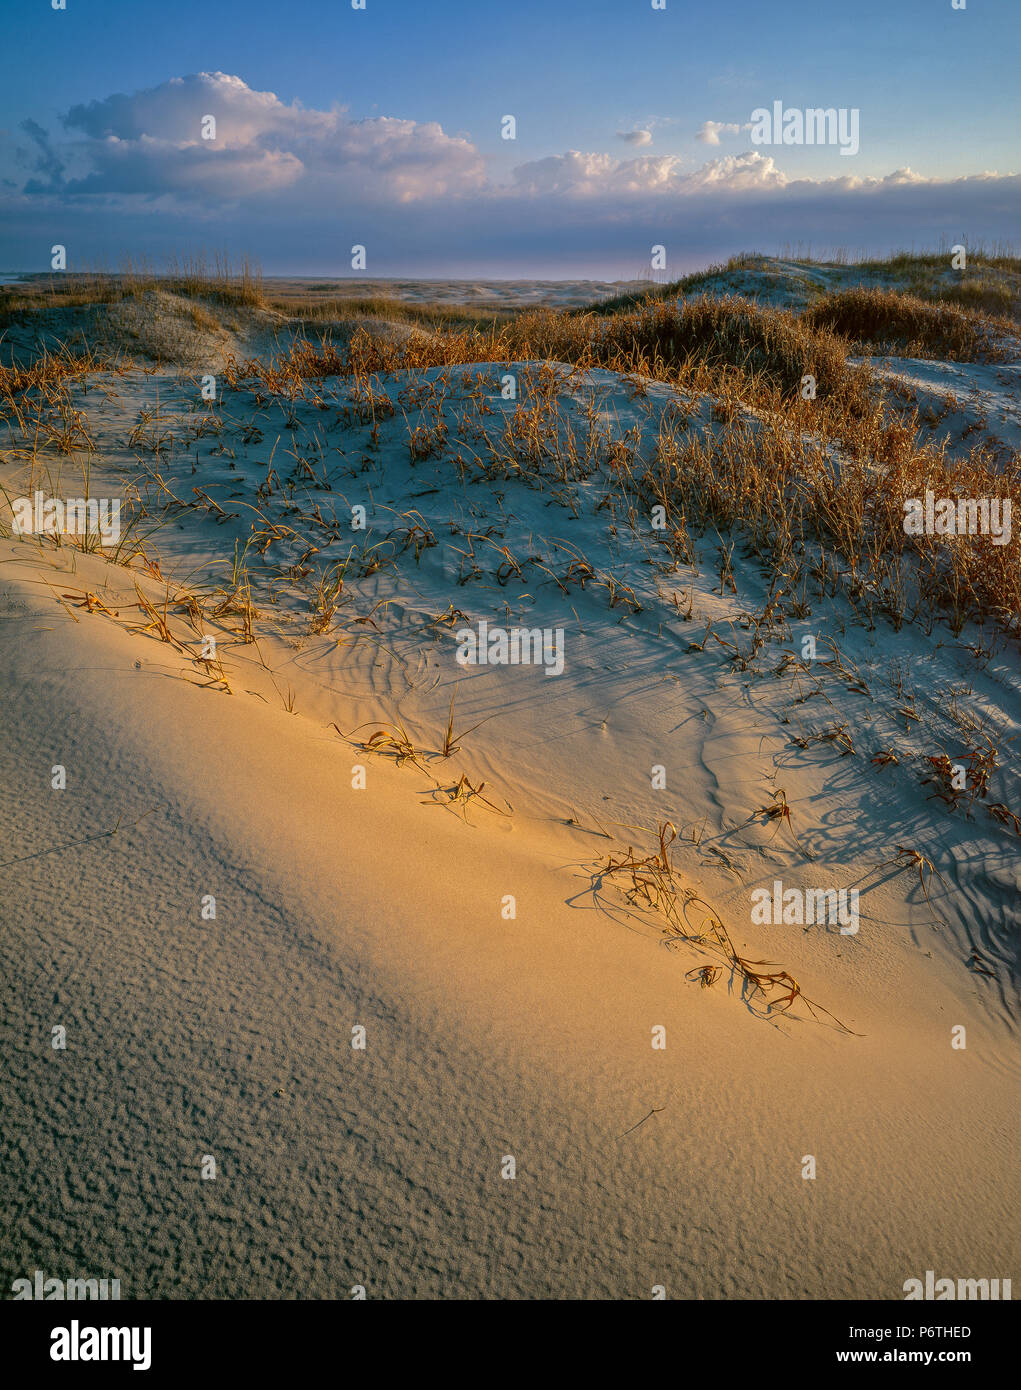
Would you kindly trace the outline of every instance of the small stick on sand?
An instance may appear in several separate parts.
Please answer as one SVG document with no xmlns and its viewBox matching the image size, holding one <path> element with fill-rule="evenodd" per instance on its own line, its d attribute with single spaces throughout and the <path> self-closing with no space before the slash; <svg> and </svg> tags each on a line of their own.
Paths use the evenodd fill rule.
<svg viewBox="0 0 1021 1390">
<path fill-rule="evenodd" d="M 626 1137 L 643 1124 L 652 1116 L 663 1111 L 665 1107 L 652 1108 L 653 1109 L 635 1125 L 626 1131 L 620 1137 Z"/>
</svg>

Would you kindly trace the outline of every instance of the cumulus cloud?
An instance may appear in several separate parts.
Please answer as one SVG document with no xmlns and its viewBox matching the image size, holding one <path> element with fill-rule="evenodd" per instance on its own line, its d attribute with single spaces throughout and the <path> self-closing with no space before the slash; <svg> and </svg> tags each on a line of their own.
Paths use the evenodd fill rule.
<svg viewBox="0 0 1021 1390">
<path fill-rule="evenodd" d="M 585 153 L 572 151 L 523 164 L 513 170 L 513 179 L 516 190 L 534 195 L 563 194 L 587 196 L 608 192 L 620 194 L 649 192 L 668 188 L 681 164 L 680 157 L 671 155 L 638 157 L 633 159 L 620 159 L 605 153 Z"/>
<path fill-rule="evenodd" d="M 148 197 L 178 194 L 187 198 L 236 199 L 255 193 L 274 193 L 297 181 L 303 172 L 302 162 L 290 153 L 243 147 L 218 149 L 208 146 L 177 145 L 143 136 L 137 140 L 107 139 L 93 156 L 94 170 L 63 185 L 69 195 L 144 195 Z"/>
<path fill-rule="evenodd" d="M 274 93 L 254 91 L 239 77 L 218 72 L 189 75 L 131 95 L 119 94 L 70 108 L 63 124 L 90 165 L 89 172 L 65 183 L 67 194 L 157 195 L 172 192 L 202 197 L 217 193 L 226 198 L 262 197 L 303 180 L 334 180 L 346 193 L 373 201 L 406 201 L 475 190 L 485 181 L 482 159 L 468 140 L 446 135 L 440 125 L 387 117 L 353 120 L 342 106 L 323 111 L 281 102 Z M 215 121 L 215 139 L 203 139 L 203 124 L 210 115 Z"/>
<path fill-rule="evenodd" d="M 653 139 L 651 131 L 647 129 L 636 128 L 629 131 L 617 132 L 617 138 L 637 147 L 647 146 L 651 144 Z"/>
<path fill-rule="evenodd" d="M 707 119 L 696 133 L 696 139 L 703 143 L 719 147 L 721 135 L 737 136 L 743 130 L 751 129 L 751 123 L 724 123 L 708 120 Z"/>
<path fill-rule="evenodd" d="M 538 199 L 560 197 L 569 200 L 596 200 L 602 197 L 629 198 L 639 207 L 646 196 L 665 202 L 696 199 L 700 195 L 790 191 L 791 196 L 834 195 L 844 192 L 865 192 L 922 186 L 947 188 L 964 184 L 964 180 L 947 181 L 926 177 L 905 166 L 884 176 L 836 175 L 823 178 L 791 178 L 776 163 L 773 157 L 756 150 L 716 157 L 693 169 L 685 168 L 685 160 L 678 155 L 644 156 L 622 159 L 610 154 L 572 151 L 519 165 L 512 173 L 512 191 Z M 998 179 L 999 175 L 982 173 L 971 179 Z"/>
<path fill-rule="evenodd" d="M 922 175 L 916 173 L 907 166 L 890 173 L 883 181 L 886 185 L 923 183 L 927 181 Z"/>
<path fill-rule="evenodd" d="M 776 165 L 772 157 L 763 155 L 756 151 L 749 151 L 739 155 L 730 155 L 711 160 L 684 179 L 684 191 L 693 191 L 697 189 L 744 190 L 783 188 L 789 181 L 787 177 Z"/>
<path fill-rule="evenodd" d="M 611 155 L 569 151 L 564 154 L 526 163 L 512 171 L 516 189 L 536 196 L 558 194 L 580 197 L 591 197 L 606 194 L 648 194 L 681 196 L 706 188 L 735 190 L 783 186 L 787 181 L 772 159 L 756 151 L 711 160 L 696 170 L 685 172 L 683 159 L 677 155 L 647 156 L 621 160 Z"/>
</svg>

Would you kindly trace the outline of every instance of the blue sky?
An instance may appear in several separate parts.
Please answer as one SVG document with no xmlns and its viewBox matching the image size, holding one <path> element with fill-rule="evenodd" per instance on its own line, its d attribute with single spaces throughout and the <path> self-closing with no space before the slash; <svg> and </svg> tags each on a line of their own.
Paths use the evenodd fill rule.
<svg viewBox="0 0 1021 1390">
<path fill-rule="evenodd" d="M 801 0 L 667 0 L 664 12 L 641 0 L 373 0 L 358 12 L 345 0 L 163 0 L 68 0 L 65 12 L 37 2 L 5 16 L 0 93 L 0 268 L 47 268 L 50 243 L 66 242 L 73 265 L 220 248 L 253 254 L 269 273 L 350 274 L 349 246 L 366 244 L 369 274 L 631 276 L 646 265 L 652 243 L 664 244 L 675 273 L 746 248 L 771 251 L 784 242 L 875 250 L 940 240 L 1009 238 L 1019 221 L 1021 2 L 973 0 L 960 12 L 947 0 L 864 0 L 840 7 Z M 790 107 L 859 108 L 861 149 L 851 158 L 832 146 L 753 146 L 747 127 L 753 110 L 779 101 Z M 201 142 L 197 124 L 207 109 L 218 116 L 217 140 Z M 514 114 L 517 139 L 501 140 L 500 119 Z M 202 72 L 222 77 L 181 83 Z"/>
</svg>

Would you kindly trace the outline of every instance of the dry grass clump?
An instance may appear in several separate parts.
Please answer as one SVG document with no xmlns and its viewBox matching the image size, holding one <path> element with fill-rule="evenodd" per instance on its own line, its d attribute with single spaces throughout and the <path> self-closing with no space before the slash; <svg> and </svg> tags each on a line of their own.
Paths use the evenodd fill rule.
<svg viewBox="0 0 1021 1390">
<path fill-rule="evenodd" d="M 702 390 L 719 389 L 728 376 L 747 388 L 798 395 L 804 376 L 814 376 L 819 393 L 853 392 L 855 373 L 846 364 L 846 347 L 833 333 L 810 326 L 792 314 L 738 298 L 715 299 L 705 296 L 693 301 L 651 302 L 613 316 L 535 311 L 488 329 L 471 327 L 427 337 L 423 335 L 401 340 L 359 329 L 341 346 L 325 334 L 317 344 L 301 339 L 272 364 L 254 360 L 228 363 L 230 385 L 257 378 L 273 390 L 297 389 L 304 380 L 319 380 L 334 375 L 360 376 L 490 361 L 554 360 L 642 375 Z"/>
<path fill-rule="evenodd" d="M 912 356 L 940 357 L 960 361 L 994 360 L 1003 355 L 996 345 L 997 331 L 1010 331 L 1010 324 L 998 324 L 987 315 L 946 302 L 931 303 L 917 297 L 886 289 L 857 287 L 828 296 L 804 311 L 804 321 L 817 328 L 829 330 L 848 340 L 863 352 L 897 352 Z"/>
<path fill-rule="evenodd" d="M 0 287 L 0 323 L 8 322 L 27 313 L 116 303 L 126 299 L 138 299 L 155 290 L 161 290 L 232 306 L 264 307 L 261 270 L 244 256 L 235 266 L 225 254 L 217 253 L 210 264 L 202 255 L 169 260 L 160 270 L 146 262 L 127 259 L 117 273 L 103 270 L 57 271 L 38 276 L 13 286 Z"/>
<path fill-rule="evenodd" d="M 590 313 L 613 314 L 650 301 L 687 297 L 709 290 L 719 293 L 728 284 L 737 293 L 748 294 L 747 276 L 772 293 L 791 297 L 791 308 L 827 294 L 827 281 L 833 294 L 861 282 L 930 302 L 956 305 L 1015 322 L 1021 319 L 1021 260 L 1009 246 L 968 246 L 966 268 L 955 268 L 956 249 L 947 242 L 931 253 L 897 252 L 882 258 L 855 259 L 844 250 L 834 252 L 829 260 L 806 259 L 801 248 L 784 248 L 780 259 L 753 254 L 740 255 L 666 285 L 649 285 L 641 292 L 629 292 L 590 306 Z"/>
<path fill-rule="evenodd" d="M 137 294 L 156 285 L 185 295 L 204 296 L 223 304 L 261 307 L 265 303 L 261 268 L 243 255 L 235 266 L 225 253 L 216 253 L 211 266 L 201 255 L 178 262 L 176 258 L 170 261 L 161 277 L 156 277 L 143 266 L 136 272 L 130 269 L 126 276 L 131 292 Z"/>
<path fill-rule="evenodd" d="M 297 296 L 274 296 L 267 300 L 268 307 L 275 309 L 302 323 L 320 324 L 358 318 L 368 318 L 432 329 L 453 330 L 491 326 L 512 321 L 517 311 L 493 308 L 473 310 L 465 306 L 417 303 L 385 295 L 318 298 L 310 294 L 304 298 Z"/>
<path fill-rule="evenodd" d="M 715 263 L 702 270 L 667 284 L 657 284 L 650 281 L 643 288 L 597 301 L 586 308 L 568 310 L 568 314 L 581 315 L 588 313 L 603 316 L 646 305 L 657 301 L 681 298 L 703 290 L 705 283 L 715 277 L 744 268 L 749 261 L 759 258 L 744 256 L 734 256 L 725 263 Z"/>
<path fill-rule="evenodd" d="M 230 387 L 256 380 L 271 392 L 289 395 L 303 395 L 305 382 L 320 382 L 331 376 L 355 377 L 358 381 L 375 375 L 481 362 L 508 360 L 509 347 L 505 330 L 484 331 L 469 329 L 438 335 L 413 334 L 405 338 L 397 338 L 358 328 L 346 343 L 337 343 L 326 333 L 316 343 L 306 339 L 296 339 L 285 353 L 269 361 L 250 359 L 240 363 L 231 355 L 225 364 L 224 375 Z"/>
<path fill-rule="evenodd" d="M 623 875 L 630 885 L 621 889 L 628 905 L 664 915 L 666 945 L 675 946 L 684 942 L 716 954 L 724 963 L 724 967 L 702 966 L 686 973 L 689 979 L 697 978 L 702 988 L 712 986 L 725 968 L 740 982 L 742 996 L 751 1007 L 760 1002 L 766 1017 L 786 1012 L 800 1000 L 817 1021 L 822 1014 L 844 1032 L 854 1032 L 815 1001 L 808 999 L 791 973 L 772 962 L 748 959 L 740 955 L 719 915 L 694 892 L 683 886 L 671 858 L 670 847 L 678 832 L 670 821 L 658 827 L 659 851 L 639 858 L 630 846 L 626 852 L 608 855 L 597 867 L 596 890 L 603 878 L 613 882 Z"/>
<path fill-rule="evenodd" d="M 939 297 L 949 302 L 992 316 L 1003 318 L 1018 318 L 1021 304 L 1021 290 L 1015 285 L 987 274 L 980 274 L 953 284 L 942 285 L 939 290 Z"/>
<path fill-rule="evenodd" d="M 979 446 L 966 459 L 948 459 L 943 447 L 920 442 L 911 427 L 878 414 L 834 412 L 820 411 L 814 433 L 793 428 L 780 413 L 750 422 L 737 421 L 718 433 L 662 428 L 650 466 L 636 484 L 646 506 L 664 505 L 668 530 L 686 538 L 689 530 L 739 531 L 770 573 L 783 576 L 786 594 L 814 590 L 820 598 L 839 590 L 851 599 L 868 627 L 881 615 L 899 628 L 906 622 L 943 616 L 957 634 L 969 619 L 990 619 L 1018 635 L 1021 618 L 1021 540 L 1015 530 L 1008 544 L 995 546 L 987 536 L 906 535 L 904 528 L 904 500 L 924 497 L 927 488 L 940 498 L 1010 498 L 1014 513 L 1021 502 L 1021 456 L 1005 465 L 994 465 Z"/>
<path fill-rule="evenodd" d="M 942 237 L 937 247 L 928 253 L 911 250 L 893 251 L 885 256 L 852 260 L 845 252 L 835 263 L 847 265 L 854 264 L 860 269 L 910 272 L 917 268 L 942 269 L 949 263 L 953 250 L 951 241 Z M 1012 242 L 977 243 L 968 244 L 968 264 L 1017 272 L 1021 267 L 1021 263 Z"/>
<path fill-rule="evenodd" d="M 735 373 L 747 382 L 753 380 L 789 395 L 799 393 L 804 376 L 815 376 L 818 391 L 831 393 L 848 386 L 852 374 L 846 363 L 846 346 L 830 332 L 784 311 L 763 306 L 737 296 L 720 298 L 704 295 L 694 299 L 648 301 L 629 310 L 609 316 L 600 314 L 566 315 L 545 311 L 522 315 L 507 331 L 519 357 L 538 356 L 598 366 L 697 385 L 696 375 Z"/>
<path fill-rule="evenodd" d="M 29 365 L 0 365 L 0 420 L 15 412 L 15 399 L 27 392 L 37 390 L 45 397 L 61 386 L 69 379 L 79 379 L 101 368 L 109 369 L 110 363 L 100 362 L 91 351 L 73 351 L 65 346 L 55 353 L 44 354 Z"/>
</svg>

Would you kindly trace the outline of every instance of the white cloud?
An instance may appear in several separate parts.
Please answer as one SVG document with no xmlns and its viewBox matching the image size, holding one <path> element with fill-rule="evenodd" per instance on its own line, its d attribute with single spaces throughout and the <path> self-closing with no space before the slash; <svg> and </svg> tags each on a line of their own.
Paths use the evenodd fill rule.
<svg viewBox="0 0 1021 1390">
<path fill-rule="evenodd" d="M 676 155 L 650 156 L 622 159 L 606 154 L 569 151 L 564 154 L 530 162 L 516 168 L 513 173 L 516 190 L 536 196 L 556 194 L 587 197 L 609 194 L 633 194 L 682 195 L 709 188 L 716 190 L 781 187 L 788 181 L 771 158 L 756 151 L 711 160 L 694 171 L 684 172 L 683 159 Z"/>
<path fill-rule="evenodd" d="M 353 121 L 342 106 L 325 112 L 282 102 L 273 93 L 254 91 L 238 77 L 214 71 L 173 79 L 154 88 L 73 107 L 64 118 L 65 128 L 81 136 L 76 149 L 89 160 L 91 172 L 66 184 L 67 193 L 156 194 L 172 191 L 202 196 L 218 192 L 227 198 L 262 196 L 293 184 L 305 176 L 342 182 L 344 192 L 375 201 L 409 201 L 424 197 L 450 195 L 479 188 L 485 180 L 483 160 L 468 139 L 447 136 L 439 125 L 387 117 Z M 206 116 L 216 117 L 215 140 L 202 139 L 202 123 Z"/>
<path fill-rule="evenodd" d="M 681 163 L 679 155 L 643 156 L 632 159 L 619 159 L 610 154 L 568 151 L 563 154 L 529 162 L 514 168 L 513 175 L 516 190 L 536 196 L 547 194 L 565 194 L 584 196 L 605 193 L 638 193 L 663 190 L 669 187 Z"/>
<path fill-rule="evenodd" d="M 696 133 L 696 139 L 703 143 L 715 146 L 720 146 L 720 135 L 738 135 L 743 130 L 751 129 L 751 123 L 724 123 L 706 120 Z"/>
<path fill-rule="evenodd" d="M 653 139 L 651 130 L 637 128 L 629 131 L 617 132 L 617 138 L 637 147 L 643 147 L 651 144 Z"/>
<path fill-rule="evenodd" d="M 788 182 L 788 178 L 776 165 L 772 157 L 764 156 L 757 151 L 749 151 L 738 155 L 728 155 L 709 161 L 686 177 L 681 191 L 688 192 L 707 189 L 718 190 L 745 190 L 773 188 L 783 188 Z"/>
<path fill-rule="evenodd" d="M 888 174 L 882 182 L 887 185 L 897 185 L 923 183 L 928 182 L 924 177 L 914 172 L 908 166 Z"/>
</svg>

